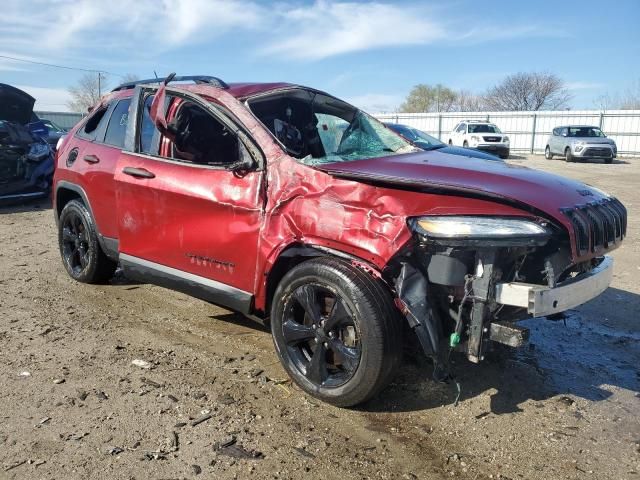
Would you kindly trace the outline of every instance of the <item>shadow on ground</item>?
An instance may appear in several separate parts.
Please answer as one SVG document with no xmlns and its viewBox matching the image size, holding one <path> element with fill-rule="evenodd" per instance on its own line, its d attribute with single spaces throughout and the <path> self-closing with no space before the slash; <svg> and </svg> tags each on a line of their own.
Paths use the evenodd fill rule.
<svg viewBox="0 0 640 480">
<path fill-rule="evenodd" d="M 640 309 L 640 295 L 610 287 L 600 298 L 566 314 L 565 320 L 553 321 L 543 318 L 527 320 L 520 324 L 532 330 L 529 345 L 520 349 L 499 348 L 487 355 L 487 360 L 477 365 L 470 363 L 461 355 L 455 354 L 452 358 L 454 372 L 461 385 L 460 401 L 466 401 L 491 390 L 490 412 L 497 415 L 522 411 L 520 405 L 529 400 L 539 401 L 560 395 L 570 394 L 592 401 L 602 401 L 613 395 L 612 386 L 640 393 L 640 325 L 635 320 Z M 430 362 L 416 355 L 409 358 L 394 382 L 379 395 L 361 408 L 366 412 L 395 412 L 424 410 L 454 403 L 456 392 L 452 385 L 438 384 L 431 380 L 432 367 Z"/>
<path fill-rule="evenodd" d="M 52 207 L 51 198 L 43 198 L 24 203 L 14 203 L 0 202 L 0 215 L 7 214 L 21 213 L 38 211 L 51 209 Z"/>
</svg>

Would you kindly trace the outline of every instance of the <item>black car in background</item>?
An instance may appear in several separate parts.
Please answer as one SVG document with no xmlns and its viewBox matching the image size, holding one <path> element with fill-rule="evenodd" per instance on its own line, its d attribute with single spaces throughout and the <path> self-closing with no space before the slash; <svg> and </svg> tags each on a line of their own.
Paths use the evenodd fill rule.
<svg viewBox="0 0 640 480">
<path fill-rule="evenodd" d="M 36 100 L 25 92 L 9 85 L 0 83 L 0 204 L 47 196 L 50 191 L 54 167 L 54 156 L 53 151 L 46 139 L 47 135 L 47 127 L 38 120 L 35 127 L 33 121 L 33 107 Z M 38 132 L 42 131 L 42 137 Z"/>
<path fill-rule="evenodd" d="M 474 149 L 457 147 L 448 145 L 420 130 L 406 125 L 394 123 L 385 123 L 386 126 L 403 137 L 411 142 L 418 147 L 424 150 L 438 150 L 448 154 L 459 155 L 485 160 L 498 161 L 503 161 L 499 157 Z"/>
</svg>

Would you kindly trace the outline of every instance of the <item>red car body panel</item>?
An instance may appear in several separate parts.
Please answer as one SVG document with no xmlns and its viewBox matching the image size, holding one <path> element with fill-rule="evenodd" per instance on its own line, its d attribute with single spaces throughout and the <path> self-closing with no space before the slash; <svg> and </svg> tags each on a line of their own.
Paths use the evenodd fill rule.
<svg viewBox="0 0 640 480">
<path fill-rule="evenodd" d="M 304 244 L 333 249 L 357 258 L 381 270 L 413 236 L 407 225 L 408 218 L 428 214 L 453 214 L 532 217 L 543 215 L 567 229 L 573 243 L 573 230 L 558 209 L 602 198 L 601 194 L 579 183 L 553 175 L 495 162 L 473 161 L 435 151 L 326 165 L 316 168 L 305 165 L 287 155 L 273 136 L 240 100 L 251 96 L 292 86 L 284 83 L 266 84 L 233 84 L 227 90 L 204 85 L 172 87 L 223 106 L 248 131 L 263 153 L 264 163 L 259 170 L 239 176 L 228 170 L 205 168 L 117 150 L 117 166 L 111 160 L 111 155 L 100 151 L 101 163 L 70 168 L 63 165 L 69 149 L 80 142 L 68 141 L 59 157 L 55 181 L 66 180 L 76 183 L 87 191 L 100 233 L 118 239 L 120 252 L 222 282 L 253 294 L 255 310 L 264 311 L 267 302 L 267 277 L 278 257 L 289 245 Z M 135 178 L 121 173 L 125 167 L 144 168 L 156 176 L 152 179 Z M 118 91 L 108 98 L 131 96 L 132 90 Z"/>
<path fill-rule="evenodd" d="M 575 249 L 574 231 L 568 218 L 561 212 L 561 208 L 570 208 L 587 202 L 596 201 L 606 198 L 601 192 L 587 187 L 582 183 L 556 175 L 502 162 L 477 162 L 470 158 L 443 153 L 434 151 L 331 164 L 320 167 L 325 171 L 348 178 L 383 182 L 406 186 L 438 188 L 450 191 L 484 195 L 527 208 L 533 208 L 566 228 L 569 233 L 573 248 L 572 254 L 575 261 L 579 261 L 579 256 Z M 497 215 L 493 210 L 487 209 L 486 215 Z"/>
</svg>

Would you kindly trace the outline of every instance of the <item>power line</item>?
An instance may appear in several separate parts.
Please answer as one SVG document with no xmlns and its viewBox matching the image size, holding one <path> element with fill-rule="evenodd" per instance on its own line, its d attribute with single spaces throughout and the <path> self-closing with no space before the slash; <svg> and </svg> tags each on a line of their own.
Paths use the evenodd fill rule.
<svg viewBox="0 0 640 480">
<path fill-rule="evenodd" d="M 64 69 L 71 70 L 83 71 L 93 73 L 103 73 L 117 76 L 122 78 L 125 76 L 111 72 L 103 70 L 90 69 L 60 65 L 56 64 L 35 61 L 18 58 L 4 55 L 0 55 L 0 58 L 8 59 L 10 60 L 51 67 Z"/>
</svg>

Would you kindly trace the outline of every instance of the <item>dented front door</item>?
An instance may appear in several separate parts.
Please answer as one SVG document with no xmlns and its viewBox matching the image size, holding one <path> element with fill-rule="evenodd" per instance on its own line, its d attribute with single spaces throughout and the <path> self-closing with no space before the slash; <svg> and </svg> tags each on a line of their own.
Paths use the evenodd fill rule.
<svg viewBox="0 0 640 480">
<path fill-rule="evenodd" d="M 252 292 L 255 272 L 259 229 L 262 212 L 261 185 L 263 172 L 258 169 L 240 174 L 224 167 L 186 163 L 169 157 L 168 151 L 169 141 L 150 124 L 151 92 L 142 90 L 136 102 L 140 106 L 136 122 L 139 133 L 131 151 L 122 151 L 116 171 L 117 204 L 119 224 L 119 247 L 121 257 L 159 269 L 163 267 L 173 275 L 197 283 L 207 279 L 247 292 Z M 169 119 L 173 113 L 169 105 Z"/>
</svg>

